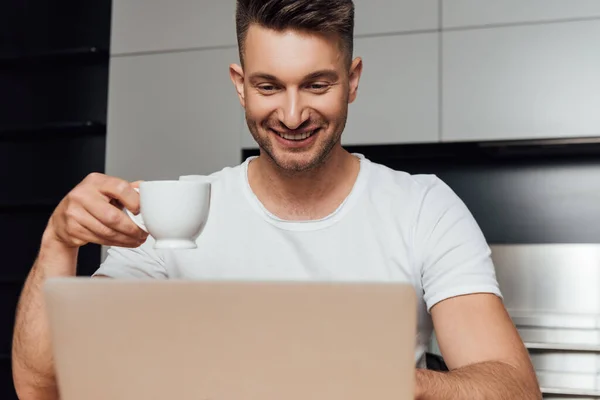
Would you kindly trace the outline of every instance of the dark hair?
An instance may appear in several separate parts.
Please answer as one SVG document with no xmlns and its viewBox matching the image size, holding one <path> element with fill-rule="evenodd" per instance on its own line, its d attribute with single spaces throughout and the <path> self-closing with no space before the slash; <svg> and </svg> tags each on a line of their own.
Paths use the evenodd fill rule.
<svg viewBox="0 0 600 400">
<path fill-rule="evenodd" d="M 354 5 L 352 0 L 237 0 L 236 13 L 236 29 L 240 61 L 243 66 L 243 59 L 244 43 L 249 26 L 253 23 L 269 29 L 280 31 L 291 29 L 313 33 L 334 34 L 339 36 L 342 49 L 345 53 L 347 65 L 351 63 L 353 51 L 354 19 Z"/>
</svg>

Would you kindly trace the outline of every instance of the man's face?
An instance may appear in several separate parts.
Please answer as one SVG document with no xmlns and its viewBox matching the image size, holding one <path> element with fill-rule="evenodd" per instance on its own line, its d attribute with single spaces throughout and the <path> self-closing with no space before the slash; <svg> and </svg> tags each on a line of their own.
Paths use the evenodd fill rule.
<svg viewBox="0 0 600 400">
<path fill-rule="evenodd" d="M 246 37 L 244 53 L 244 69 L 236 65 L 231 66 L 231 75 L 246 113 L 248 127 L 259 146 L 280 168 L 290 172 L 299 172 L 309 170 L 321 164 L 335 147 L 340 145 L 340 138 L 346 122 L 348 105 L 355 98 L 362 65 L 360 59 L 355 59 L 349 71 L 344 54 L 337 38 L 291 30 L 279 32 L 251 24 Z"/>
</svg>

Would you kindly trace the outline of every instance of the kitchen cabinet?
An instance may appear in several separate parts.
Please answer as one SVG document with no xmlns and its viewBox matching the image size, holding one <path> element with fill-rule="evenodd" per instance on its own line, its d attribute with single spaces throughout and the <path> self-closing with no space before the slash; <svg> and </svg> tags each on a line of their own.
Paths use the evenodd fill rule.
<svg viewBox="0 0 600 400">
<path fill-rule="evenodd" d="M 495 24 L 501 24 L 546 21 L 550 20 L 600 17 L 600 2 L 596 0 L 504 0 L 500 1 L 494 0 L 442 0 L 443 28 L 449 28 Z"/>
<path fill-rule="evenodd" d="M 356 101 L 350 105 L 347 125 L 341 141 L 345 145 L 432 142 L 438 141 L 438 33 L 421 34 L 359 39 L 355 41 L 355 55 L 363 58 L 364 67 Z"/>
<path fill-rule="evenodd" d="M 439 2 L 436 0 L 355 0 L 355 35 L 373 35 L 385 33 L 402 32 L 437 29 L 439 25 Z"/>
<path fill-rule="evenodd" d="M 230 165 L 236 165 L 240 158 L 240 140 L 241 108 L 229 77 L 228 66 L 238 52 L 234 48 L 134 56 L 112 57 L 110 79 L 106 165 L 107 173 L 131 180 L 146 179 L 169 179 L 184 174 L 207 174 Z"/>
<path fill-rule="evenodd" d="M 598 45 L 600 38 L 600 20 L 591 20 L 540 25 L 518 26 L 443 32 L 442 116 L 442 141 L 474 141 L 549 138 L 590 137 L 600 135 L 600 53 Z"/>
<path fill-rule="evenodd" d="M 235 25 L 235 10 L 236 0 L 197 0 L 193 1 L 185 0 L 115 0 L 112 4 L 112 28 L 111 51 L 114 54 L 202 48 L 220 46 L 236 46 Z"/>
<path fill-rule="evenodd" d="M 113 5 L 112 32 L 112 53 L 116 54 L 220 46 L 236 46 L 235 27 L 235 1 L 205 0 L 196 1 L 180 0 L 157 0 L 149 2 L 142 0 L 114 0 Z M 437 29 L 439 22 L 438 0 L 356 0 L 355 5 L 356 11 L 355 34 L 360 35 Z"/>
</svg>

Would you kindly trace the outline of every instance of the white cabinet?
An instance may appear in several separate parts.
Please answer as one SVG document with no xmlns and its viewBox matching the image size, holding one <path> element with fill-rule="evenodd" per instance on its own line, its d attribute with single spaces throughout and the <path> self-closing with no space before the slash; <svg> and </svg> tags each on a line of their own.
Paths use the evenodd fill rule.
<svg viewBox="0 0 600 400">
<path fill-rule="evenodd" d="M 235 23 L 235 0 L 114 0 L 112 4 L 111 52 L 115 54 L 197 48 L 221 46 L 236 46 Z"/>
<path fill-rule="evenodd" d="M 218 46 L 233 46 L 237 44 L 235 33 L 235 0 L 114 0 L 112 7 L 112 34 L 111 53 L 116 54 L 184 49 L 193 49 Z M 363 35 L 437 29 L 439 24 L 439 7 L 438 0 L 355 0 L 355 35 Z"/>
<path fill-rule="evenodd" d="M 579 18 L 596 17 L 600 16 L 600 1 L 595 0 L 466 0 L 442 0 L 443 28 L 510 23 L 542 21 Z"/>
<path fill-rule="evenodd" d="M 600 20 L 445 32 L 443 36 L 443 105 L 442 140 L 447 141 L 521 139 L 600 136 Z"/>
<path fill-rule="evenodd" d="M 183 174 L 205 174 L 239 163 L 241 146 L 239 135 L 242 111 L 228 74 L 228 64 L 238 55 L 235 49 L 222 49 L 135 56 L 113 57 L 111 62 L 110 77 L 106 168 L 108 174 L 115 175 L 131 180 L 144 179 L 171 179 Z"/>
<path fill-rule="evenodd" d="M 355 34 L 357 35 L 412 31 L 437 29 L 439 24 L 439 19 L 438 0 L 355 0 Z"/>
<path fill-rule="evenodd" d="M 344 145 L 358 144 L 373 144 L 431 142 L 438 141 L 438 33 L 427 34 L 403 35 L 384 37 L 362 38 L 355 41 L 355 55 L 363 58 L 364 68 L 356 101 L 350 105 L 347 125 L 341 141 Z"/>
</svg>

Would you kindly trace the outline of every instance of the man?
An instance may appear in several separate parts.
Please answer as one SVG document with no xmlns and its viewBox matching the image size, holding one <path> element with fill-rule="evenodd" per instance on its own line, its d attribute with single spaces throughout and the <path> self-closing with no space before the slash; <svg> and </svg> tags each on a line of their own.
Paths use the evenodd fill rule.
<svg viewBox="0 0 600 400">
<path fill-rule="evenodd" d="M 19 304 L 14 337 L 13 358 L 15 385 L 22 400 L 58 399 L 40 286 L 48 277 L 75 275 L 78 248 L 90 242 L 113 246 L 95 276 L 154 278 L 225 278 L 387 280 L 412 283 L 419 297 L 416 399 L 541 399 L 529 357 L 502 303 L 487 243 L 468 210 L 450 188 L 433 176 L 412 176 L 371 162 L 363 156 L 348 153 L 339 145 L 349 105 L 356 97 L 362 69 L 362 59 L 352 57 L 354 12 L 352 0 L 238 0 L 236 15 L 240 65 L 230 65 L 230 76 L 246 114 L 247 124 L 260 148 L 260 156 L 214 174 L 211 215 L 195 250 L 183 252 L 153 250 L 153 241 L 118 209 L 116 202 L 137 213 L 140 201 L 133 184 L 114 177 L 92 174 L 72 190 L 55 209 L 42 238 L 40 253 L 30 273 Z M 423 356 L 434 325 L 442 353 L 451 372 L 442 373 L 425 370 Z"/>
</svg>

